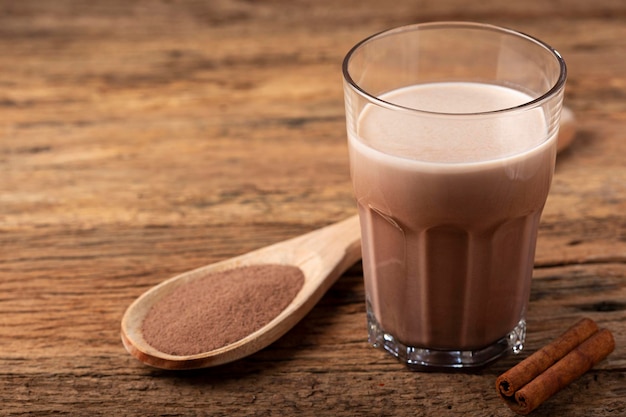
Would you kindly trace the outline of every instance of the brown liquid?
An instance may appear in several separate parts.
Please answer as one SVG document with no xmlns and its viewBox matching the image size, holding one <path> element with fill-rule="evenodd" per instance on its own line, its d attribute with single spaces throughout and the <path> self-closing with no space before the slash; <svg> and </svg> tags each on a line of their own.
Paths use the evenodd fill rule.
<svg viewBox="0 0 626 417">
<path fill-rule="evenodd" d="M 353 181 L 360 214 L 363 236 L 363 255 L 367 301 L 381 328 L 405 345 L 432 349 L 469 350 L 485 347 L 507 335 L 523 318 L 529 295 L 538 222 L 546 199 L 552 177 L 555 154 L 555 137 L 517 155 L 465 164 L 423 162 L 391 156 L 365 145 L 353 135 L 349 138 Z"/>
</svg>

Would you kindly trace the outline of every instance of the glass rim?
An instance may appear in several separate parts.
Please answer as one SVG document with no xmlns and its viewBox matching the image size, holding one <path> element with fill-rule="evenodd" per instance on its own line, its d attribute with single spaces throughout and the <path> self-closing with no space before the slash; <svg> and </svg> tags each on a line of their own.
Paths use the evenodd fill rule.
<svg viewBox="0 0 626 417">
<path fill-rule="evenodd" d="M 535 37 L 519 31 L 495 25 L 475 22 L 455 21 L 443 21 L 439 22 L 430 22 L 405 25 L 385 30 L 371 35 L 356 43 L 347 53 L 342 64 L 343 79 L 352 90 L 373 104 L 390 109 L 431 116 L 441 116 L 454 117 L 500 115 L 504 113 L 515 112 L 539 107 L 546 101 L 558 94 L 564 87 L 567 76 L 567 68 L 564 60 L 559 52 L 548 44 Z M 478 112 L 471 112 L 453 113 L 423 110 L 391 103 L 378 97 L 362 88 L 352 77 L 348 68 L 352 57 L 361 47 L 377 39 L 402 32 L 415 31 L 426 28 L 433 29 L 456 28 L 467 28 L 498 32 L 502 34 L 506 34 L 520 38 L 532 43 L 550 53 L 559 65 L 559 75 L 555 83 L 545 92 L 536 98 L 516 106 L 493 110 Z"/>
</svg>

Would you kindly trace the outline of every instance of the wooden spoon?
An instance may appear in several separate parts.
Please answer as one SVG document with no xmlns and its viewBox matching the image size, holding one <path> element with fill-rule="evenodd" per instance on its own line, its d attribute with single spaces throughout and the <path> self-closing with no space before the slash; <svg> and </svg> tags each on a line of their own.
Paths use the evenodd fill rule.
<svg viewBox="0 0 626 417">
<path fill-rule="evenodd" d="M 570 145 L 573 140 L 575 136 L 576 130 L 576 121 L 572 110 L 564 106 L 561 113 L 560 121 L 560 125 L 558 137 L 557 147 L 557 151 L 560 152 L 566 149 Z"/>
<path fill-rule="evenodd" d="M 146 364 L 162 369 L 190 369 L 210 367 L 230 362 L 252 354 L 271 344 L 283 335 L 304 317 L 314 306 L 344 271 L 359 260 L 361 255 L 360 232 L 358 218 L 356 215 L 345 220 L 288 240 L 233 258 L 193 270 L 171 278 L 152 288 L 143 294 L 130 305 L 124 314 L 121 325 L 121 333 L 123 344 L 130 354 Z M 149 345 L 144 339 L 142 333 L 142 322 L 152 306 L 179 286 L 194 280 L 203 278 L 208 274 L 237 267 L 256 264 L 282 264 L 298 266 L 302 271 L 305 278 L 304 285 L 289 305 L 276 317 L 263 327 L 249 335 L 231 344 L 215 350 L 193 355 L 183 356 L 172 355 L 160 351 Z"/>
</svg>

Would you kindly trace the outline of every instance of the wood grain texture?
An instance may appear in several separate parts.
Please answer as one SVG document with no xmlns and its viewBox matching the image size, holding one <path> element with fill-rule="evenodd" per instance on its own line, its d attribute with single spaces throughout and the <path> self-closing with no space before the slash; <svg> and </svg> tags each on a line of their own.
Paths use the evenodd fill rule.
<svg viewBox="0 0 626 417">
<path fill-rule="evenodd" d="M 513 416 L 494 391 L 495 377 L 520 359 L 512 356 L 477 374 L 421 374 L 407 371 L 393 359 L 367 346 L 362 272 L 358 264 L 339 280 L 307 317 L 279 341 L 251 357 L 210 370 L 176 373 L 147 368 L 125 353 L 118 333 L 124 309 L 146 289 L 176 274 L 312 230 L 356 213 L 348 173 L 340 66 L 345 52 L 364 36 L 396 25 L 431 20 L 475 20 L 507 26 L 535 35 L 559 49 L 570 67 L 565 102 L 575 111 L 579 130 L 570 148 L 559 156 L 553 187 L 542 219 L 528 322 L 526 357 L 583 315 L 614 331 L 616 351 L 605 361 L 534 412 L 533 416 L 618 416 L 626 413 L 626 124 L 626 3 L 620 0 L 525 2 L 400 1 L 389 4 L 372 0 L 348 1 L 129 1 L 0 1 L 0 397 L 3 415 L 242 415 Z"/>
</svg>

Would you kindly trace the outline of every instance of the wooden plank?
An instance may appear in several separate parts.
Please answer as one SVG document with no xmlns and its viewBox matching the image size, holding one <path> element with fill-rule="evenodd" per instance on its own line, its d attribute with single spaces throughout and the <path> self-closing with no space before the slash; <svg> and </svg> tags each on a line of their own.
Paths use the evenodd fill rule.
<svg viewBox="0 0 626 417">
<path fill-rule="evenodd" d="M 394 7 L 372 0 L 332 2 L 243 2 L 235 0 L 158 2 L 116 0 L 104 2 L 26 0 L 0 3 L 0 401 L 5 415 L 311 415 L 512 416 L 495 394 L 495 376 L 552 339 L 577 318 L 588 315 L 613 331 L 618 345 L 612 356 L 536 411 L 533 415 L 625 415 L 626 343 L 626 171 L 625 166 L 626 98 L 626 3 L 619 0 L 505 3 L 488 0 L 470 6 L 457 0 L 394 3 Z M 561 154 L 540 229 L 525 351 L 476 374 L 426 374 L 409 372 L 391 358 L 366 344 L 364 293 L 360 264 L 349 270 L 301 323 L 274 345 L 242 361 L 203 371 L 177 373 L 148 369 L 126 353 L 119 339 L 119 323 L 126 306 L 146 289 L 175 274 L 303 233 L 355 213 L 348 171 L 340 65 L 346 50 L 366 35 L 393 26 L 420 21 L 449 19 L 485 21 L 516 28 L 549 42 L 563 54 L 570 66 L 566 102 L 576 113 L 579 131 L 570 149 Z"/>
</svg>

